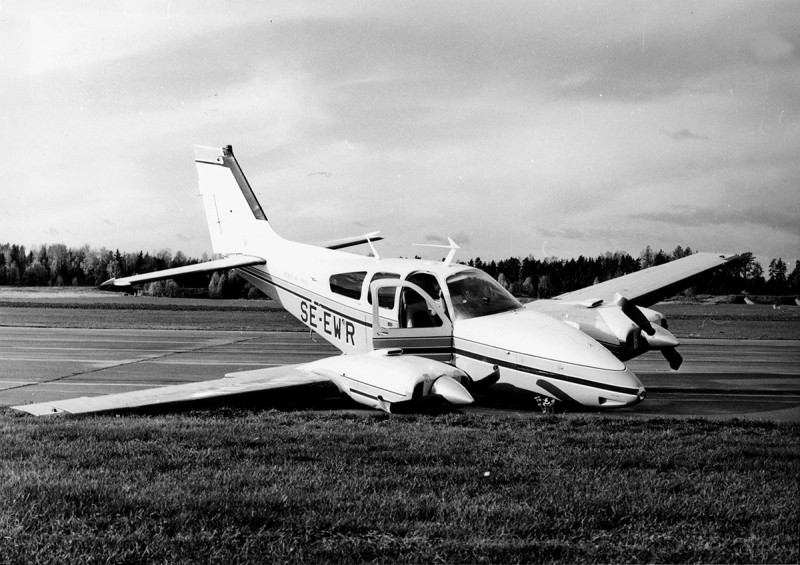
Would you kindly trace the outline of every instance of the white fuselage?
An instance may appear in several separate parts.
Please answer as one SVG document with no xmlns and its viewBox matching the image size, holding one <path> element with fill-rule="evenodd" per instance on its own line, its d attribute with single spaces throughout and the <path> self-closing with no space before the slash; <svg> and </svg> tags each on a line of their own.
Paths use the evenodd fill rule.
<svg viewBox="0 0 800 565">
<path fill-rule="evenodd" d="M 291 314 L 344 353 L 357 355 L 380 349 L 400 349 L 406 353 L 462 367 L 473 381 L 495 381 L 586 407 L 606 407 L 632 404 L 644 398 L 644 388 L 632 372 L 592 338 L 564 322 L 525 308 L 495 281 L 479 270 L 452 263 L 454 247 L 443 262 L 402 259 L 380 259 L 289 241 L 274 232 L 265 212 L 229 148 L 195 147 L 199 184 L 215 253 L 248 255 L 259 259 L 236 268 L 240 275 L 281 304 Z"/>
<path fill-rule="evenodd" d="M 346 354 L 363 353 L 379 347 L 373 318 L 377 314 L 381 328 L 404 332 L 390 344 L 408 353 L 450 362 L 477 381 L 495 373 L 501 383 L 531 392 L 594 408 L 630 405 L 644 399 L 644 388 L 634 374 L 599 343 L 584 333 L 547 315 L 522 308 L 465 319 L 457 316 L 447 282 L 451 276 L 476 270 L 463 265 L 449 265 L 439 262 L 399 259 L 378 259 L 282 240 L 271 244 L 266 265 L 237 269 L 245 279 L 277 301 L 298 320 Z M 449 320 L 440 334 L 417 336 L 423 330 L 403 329 L 400 300 L 375 308 L 370 298 L 370 283 L 377 273 L 400 280 L 422 276 L 440 289 L 441 295 L 429 297 L 440 302 Z"/>
</svg>

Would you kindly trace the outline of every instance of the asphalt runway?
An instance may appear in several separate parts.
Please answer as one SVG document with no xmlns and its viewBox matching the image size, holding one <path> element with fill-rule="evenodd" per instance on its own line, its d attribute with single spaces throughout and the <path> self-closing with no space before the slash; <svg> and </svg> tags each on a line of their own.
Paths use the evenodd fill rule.
<svg viewBox="0 0 800 565">
<path fill-rule="evenodd" d="M 331 345 L 304 332 L 238 332 L 159 330 L 114 330 L 13 327 L 0 327 L 0 406 L 4 406 L 134 390 L 218 378 L 229 372 L 305 362 L 338 353 Z M 800 422 L 800 340 L 737 340 L 683 339 L 680 349 L 685 361 L 679 372 L 672 372 L 658 353 L 650 353 L 629 362 L 647 389 L 649 397 L 639 405 L 606 413 L 627 417 L 689 417 L 740 418 Z M 527 410 L 534 414 L 538 413 L 536 406 L 525 407 L 512 400 L 504 408 L 502 392 L 489 392 L 468 410 Z"/>
</svg>

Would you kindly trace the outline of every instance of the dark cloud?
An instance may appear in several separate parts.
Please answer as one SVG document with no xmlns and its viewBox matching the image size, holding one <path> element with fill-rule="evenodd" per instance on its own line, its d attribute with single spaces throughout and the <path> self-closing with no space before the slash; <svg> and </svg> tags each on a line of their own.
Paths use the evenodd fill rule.
<svg viewBox="0 0 800 565">
<path fill-rule="evenodd" d="M 754 225 L 785 232 L 796 236 L 800 235 L 800 224 L 797 220 L 800 206 L 796 206 L 792 209 L 778 208 L 769 208 L 761 206 L 744 209 L 723 206 L 716 208 L 699 208 L 682 206 L 672 210 L 631 214 L 628 218 L 650 222 L 666 223 L 682 227 L 711 227 L 725 224 L 732 225 Z"/>
<path fill-rule="evenodd" d="M 463 233 L 458 233 L 452 236 L 455 242 L 460 245 L 466 245 L 472 243 L 470 236 L 468 234 L 461 232 Z"/>
<path fill-rule="evenodd" d="M 535 231 L 544 238 L 549 238 L 556 239 L 554 238 L 575 239 L 584 239 L 586 236 L 586 230 L 579 228 L 569 228 L 549 229 L 539 227 Z"/>
<path fill-rule="evenodd" d="M 695 134 L 690 130 L 685 128 L 680 130 L 672 132 L 662 129 L 662 133 L 673 139 L 677 141 L 690 140 L 702 140 L 707 141 L 711 139 L 705 135 L 699 134 Z"/>
<path fill-rule="evenodd" d="M 611 228 L 591 227 L 581 227 L 577 228 L 569 227 L 555 229 L 537 228 L 535 231 L 544 238 L 556 240 L 562 239 L 580 242 L 584 242 L 594 240 L 600 241 L 609 240 L 619 236 L 621 230 L 616 227 Z"/>
<path fill-rule="evenodd" d="M 427 242 L 426 243 L 446 245 L 449 243 L 446 238 L 441 236 L 432 234 L 424 235 L 423 241 Z"/>
<path fill-rule="evenodd" d="M 429 234 L 424 236 L 423 240 L 427 243 L 449 246 L 449 243 L 447 237 L 434 234 Z M 471 243 L 471 239 L 468 234 L 461 232 L 462 233 L 457 233 L 450 236 L 456 243 L 457 245 L 461 246 L 466 245 Z"/>
</svg>

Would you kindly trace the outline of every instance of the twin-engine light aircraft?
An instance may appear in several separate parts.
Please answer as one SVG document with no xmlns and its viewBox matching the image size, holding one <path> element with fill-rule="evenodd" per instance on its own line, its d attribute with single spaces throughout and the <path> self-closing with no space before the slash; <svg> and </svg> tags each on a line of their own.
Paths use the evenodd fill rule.
<svg viewBox="0 0 800 565">
<path fill-rule="evenodd" d="M 651 350 L 661 350 L 674 370 L 681 364 L 676 341 L 661 314 L 645 308 L 672 292 L 687 287 L 693 277 L 722 265 L 734 257 L 712 254 L 698 254 L 546 300 L 522 304 L 484 271 L 453 262 L 457 246 L 450 240 L 450 251 L 443 262 L 380 258 L 373 245 L 378 232 L 317 246 L 288 241 L 273 231 L 265 211 L 242 172 L 230 146 L 219 148 L 195 146 L 198 175 L 214 252 L 225 257 L 195 265 L 109 280 L 100 287 L 124 291 L 133 285 L 187 274 L 232 269 L 341 351 L 341 355 L 306 364 L 232 373 L 221 379 L 117 394 L 17 406 L 21 410 L 36 414 L 95 412 L 230 395 L 329 380 L 354 401 L 389 412 L 411 409 L 432 399 L 458 406 L 473 403 L 472 391 L 499 383 L 581 408 L 603 409 L 633 405 L 646 398 L 643 385 L 623 361 Z M 372 247 L 374 257 L 353 254 L 339 249 L 366 243 Z"/>
</svg>

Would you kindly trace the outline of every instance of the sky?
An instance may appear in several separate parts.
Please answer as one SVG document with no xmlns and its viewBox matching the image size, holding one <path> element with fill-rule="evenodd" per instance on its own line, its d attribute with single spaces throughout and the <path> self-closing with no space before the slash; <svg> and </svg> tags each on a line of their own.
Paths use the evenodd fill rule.
<svg viewBox="0 0 800 565">
<path fill-rule="evenodd" d="M 355 2 L 133 1 L 0 3 L 0 151 L 0 243 L 89 245 L 127 251 L 180 250 L 195 258 L 212 249 L 197 188 L 192 145 L 231 146 L 276 230 L 287 238 L 314 243 L 381 229 L 380 255 L 442 257 L 442 250 L 412 247 L 411 243 L 442 243 L 450 236 L 462 247 L 457 258 L 578 257 L 620 250 L 637 256 L 646 245 L 670 251 L 679 245 L 699 251 L 752 252 L 763 262 L 781 256 L 791 266 L 800 255 L 800 5 L 796 2 L 682 1 Z"/>
</svg>

